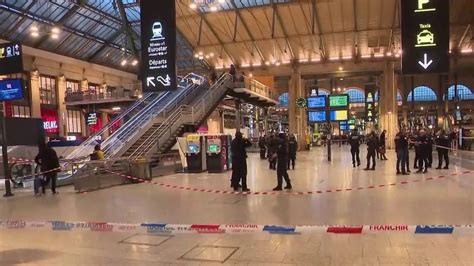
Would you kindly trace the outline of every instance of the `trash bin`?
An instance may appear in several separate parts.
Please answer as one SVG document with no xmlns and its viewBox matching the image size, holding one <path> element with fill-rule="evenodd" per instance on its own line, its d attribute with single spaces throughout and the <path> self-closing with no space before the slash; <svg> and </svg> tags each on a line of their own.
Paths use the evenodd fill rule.
<svg viewBox="0 0 474 266">
<path fill-rule="evenodd" d="M 132 161 L 130 164 L 130 175 L 134 177 L 146 180 L 151 180 L 151 176 L 149 162 L 145 159 L 139 159 Z"/>
</svg>

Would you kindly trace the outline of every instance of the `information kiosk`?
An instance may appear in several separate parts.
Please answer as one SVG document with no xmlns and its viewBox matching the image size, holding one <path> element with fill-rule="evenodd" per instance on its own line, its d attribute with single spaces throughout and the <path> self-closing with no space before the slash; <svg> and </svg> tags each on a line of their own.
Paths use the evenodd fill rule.
<svg viewBox="0 0 474 266">
<path fill-rule="evenodd" d="M 186 138 L 187 142 L 186 159 L 188 168 L 188 172 L 193 173 L 200 173 L 207 170 L 206 159 L 207 154 L 205 149 L 206 147 L 206 137 L 203 135 L 188 135 Z"/>
</svg>

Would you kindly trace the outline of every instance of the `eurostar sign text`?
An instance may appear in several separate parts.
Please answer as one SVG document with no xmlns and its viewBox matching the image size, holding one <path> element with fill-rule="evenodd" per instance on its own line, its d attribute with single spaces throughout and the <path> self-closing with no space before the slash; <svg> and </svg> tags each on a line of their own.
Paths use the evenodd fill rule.
<svg viewBox="0 0 474 266">
<path fill-rule="evenodd" d="M 431 73 L 441 73 L 448 72 L 450 63 L 449 56 L 449 1 L 443 0 L 401 0 L 402 18 L 402 73 L 405 75 Z"/>
</svg>

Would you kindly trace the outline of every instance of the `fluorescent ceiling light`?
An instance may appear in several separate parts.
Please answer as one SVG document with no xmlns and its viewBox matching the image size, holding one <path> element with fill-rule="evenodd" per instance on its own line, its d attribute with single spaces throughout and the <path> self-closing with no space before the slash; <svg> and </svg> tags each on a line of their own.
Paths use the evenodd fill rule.
<svg viewBox="0 0 474 266">
<path fill-rule="evenodd" d="M 361 55 L 361 58 L 370 58 L 371 56 L 371 54 L 364 54 L 366 55 Z"/>
<path fill-rule="evenodd" d="M 335 61 L 341 59 L 338 57 L 330 57 L 329 60 L 331 61 Z"/>
<path fill-rule="evenodd" d="M 374 57 L 379 58 L 384 57 L 384 54 L 380 53 L 378 54 L 374 54 Z"/>
<path fill-rule="evenodd" d="M 121 110 L 121 107 L 113 107 L 112 109 L 113 111 L 117 111 Z"/>
<path fill-rule="evenodd" d="M 467 49 L 463 49 L 462 48 L 461 53 L 472 53 L 473 52 L 472 48 L 465 48 Z"/>
</svg>

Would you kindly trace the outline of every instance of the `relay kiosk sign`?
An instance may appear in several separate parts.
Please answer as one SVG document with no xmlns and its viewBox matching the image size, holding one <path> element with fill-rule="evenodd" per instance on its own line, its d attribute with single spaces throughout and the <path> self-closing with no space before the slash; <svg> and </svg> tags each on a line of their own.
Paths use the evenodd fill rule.
<svg viewBox="0 0 474 266">
<path fill-rule="evenodd" d="M 402 72 L 404 75 L 417 74 L 449 72 L 449 66 L 450 62 L 449 57 L 449 0 L 401 0 L 402 20 Z"/>
<path fill-rule="evenodd" d="M 176 15 L 175 0 L 140 0 L 141 14 L 141 41 L 142 53 L 141 76 L 143 87 L 143 91 L 149 92 L 176 90 Z"/>
</svg>

